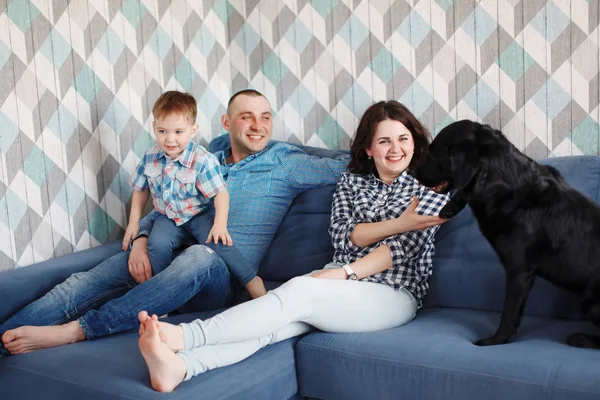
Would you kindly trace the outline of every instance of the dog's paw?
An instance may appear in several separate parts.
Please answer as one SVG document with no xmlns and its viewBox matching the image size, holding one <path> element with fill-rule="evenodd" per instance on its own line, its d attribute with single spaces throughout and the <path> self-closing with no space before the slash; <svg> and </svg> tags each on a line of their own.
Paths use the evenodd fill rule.
<svg viewBox="0 0 600 400">
<path fill-rule="evenodd" d="M 495 345 L 504 344 L 509 340 L 493 336 L 487 338 L 481 339 L 474 342 L 475 346 L 490 346 Z"/>
<path fill-rule="evenodd" d="M 570 335 L 567 339 L 567 344 L 574 347 L 583 348 L 600 348 L 600 343 L 599 338 L 587 334 L 581 333 L 576 333 Z"/>
<path fill-rule="evenodd" d="M 439 216 L 442 218 L 448 219 L 453 217 L 458 214 L 458 213 L 460 210 L 453 209 L 452 207 L 448 207 L 446 206 L 442 208 L 443 209 L 439 212 Z"/>
</svg>

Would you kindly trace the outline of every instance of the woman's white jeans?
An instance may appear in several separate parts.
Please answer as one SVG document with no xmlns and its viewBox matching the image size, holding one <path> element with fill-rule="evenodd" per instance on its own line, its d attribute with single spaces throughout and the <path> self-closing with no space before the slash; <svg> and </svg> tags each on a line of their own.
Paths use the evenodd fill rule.
<svg viewBox="0 0 600 400">
<path fill-rule="evenodd" d="M 185 362 L 187 366 L 186 380 L 205 371 L 239 362 L 266 346 L 311 331 L 313 327 L 328 332 L 365 332 L 393 328 L 405 324 L 414 318 L 417 310 L 417 302 L 407 289 L 395 290 L 386 285 L 368 282 L 313 278 L 308 275 L 294 278 L 259 298 L 239 305 L 204 321 L 198 319 L 190 323 L 181 324 L 184 334 L 185 349 L 177 353 Z"/>
</svg>

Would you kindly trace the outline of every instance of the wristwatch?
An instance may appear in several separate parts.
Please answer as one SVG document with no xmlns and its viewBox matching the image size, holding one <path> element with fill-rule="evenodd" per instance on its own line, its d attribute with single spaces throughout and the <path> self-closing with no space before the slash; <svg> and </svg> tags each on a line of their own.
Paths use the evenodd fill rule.
<svg viewBox="0 0 600 400">
<path fill-rule="evenodd" d="M 356 274 L 349 265 L 350 264 L 346 264 L 341 266 L 346 272 L 348 277 L 346 278 L 349 280 L 358 280 L 358 278 Z"/>
</svg>

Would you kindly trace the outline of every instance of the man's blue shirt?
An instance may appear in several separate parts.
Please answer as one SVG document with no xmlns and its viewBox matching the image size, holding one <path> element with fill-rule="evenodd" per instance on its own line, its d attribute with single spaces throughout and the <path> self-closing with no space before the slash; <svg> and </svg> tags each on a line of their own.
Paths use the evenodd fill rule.
<svg viewBox="0 0 600 400">
<path fill-rule="evenodd" d="M 227 227 L 237 249 L 246 257 L 252 268 L 257 269 L 291 203 L 296 195 L 308 189 L 336 183 L 341 175 L 347 168 L 348 158 L 341 159 L 321 158 L 309 155 L 297 146 L 279 142 L 270 142 L 264 150 L 247 157 L 236 164 L 227 164 L 226 159 L 231 153 L 231 147 L 215 153 L 221 165 L 221 172 L 229 190 L 230 200 L 229 218 Z M 140 235 L 148 235 L 154 220 L 159 214 L 153 211 L 140 222 Z"/>
</svg>

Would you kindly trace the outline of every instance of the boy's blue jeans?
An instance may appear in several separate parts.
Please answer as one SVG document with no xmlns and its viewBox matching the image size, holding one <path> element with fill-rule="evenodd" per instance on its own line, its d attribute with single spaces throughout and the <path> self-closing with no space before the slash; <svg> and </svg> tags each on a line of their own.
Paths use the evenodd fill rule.
<svg viewBox="0 0 600 400">
<path fill-rule="evenodd" d="M 189 308 L 194 311 L 212 310 L 225 307 L 231 304 L 234 294 L 234 289 L 228 269 L 221 258 L 204 246 L 196 245 L 190 247 L 178 256 L 168 268 L 141 284 L 137 284 L 129 273 L 128 266 L 129 252 L 118 253 L 89 271 L 76 273 L 54 288 L 41 298 L 25 307 L 0 325 L 0 336 L 8 330 L 26 325 L 46 326 L 63 324 L 77 319 L 87 338 L 93 339 L 139 327 L 137 315 L 141 310 L 146 310 L 151 314 L 163 315 L 176 309 L 188 302 Z M 0 357 L 9 355 L 0 340 Z"/>
<path fill-rule="evenodd" d="M 229 269 L 231 274 L 243 287 L 256 276 L 256 271 L 251 268 L 243 255 L 233 246 L 228 246 L 220 242 L 216 244 L 212 241 L 209 243 L 205 243 L 214 222 L 215 210 L 213 206 L 209 206 L 206 210 L 197 215 L 182 225 L 178 226 L 170 219 L 166 215 L 162 215 L 155 219 L 153 227 L 148 240 L 148 251 L 153 273 L 157 274 L 167 268 L 171 262 L 173 253 L 178 248 L 193 238 L 199 243 L 209 247 L 221 257 Z"/>
</svg>

